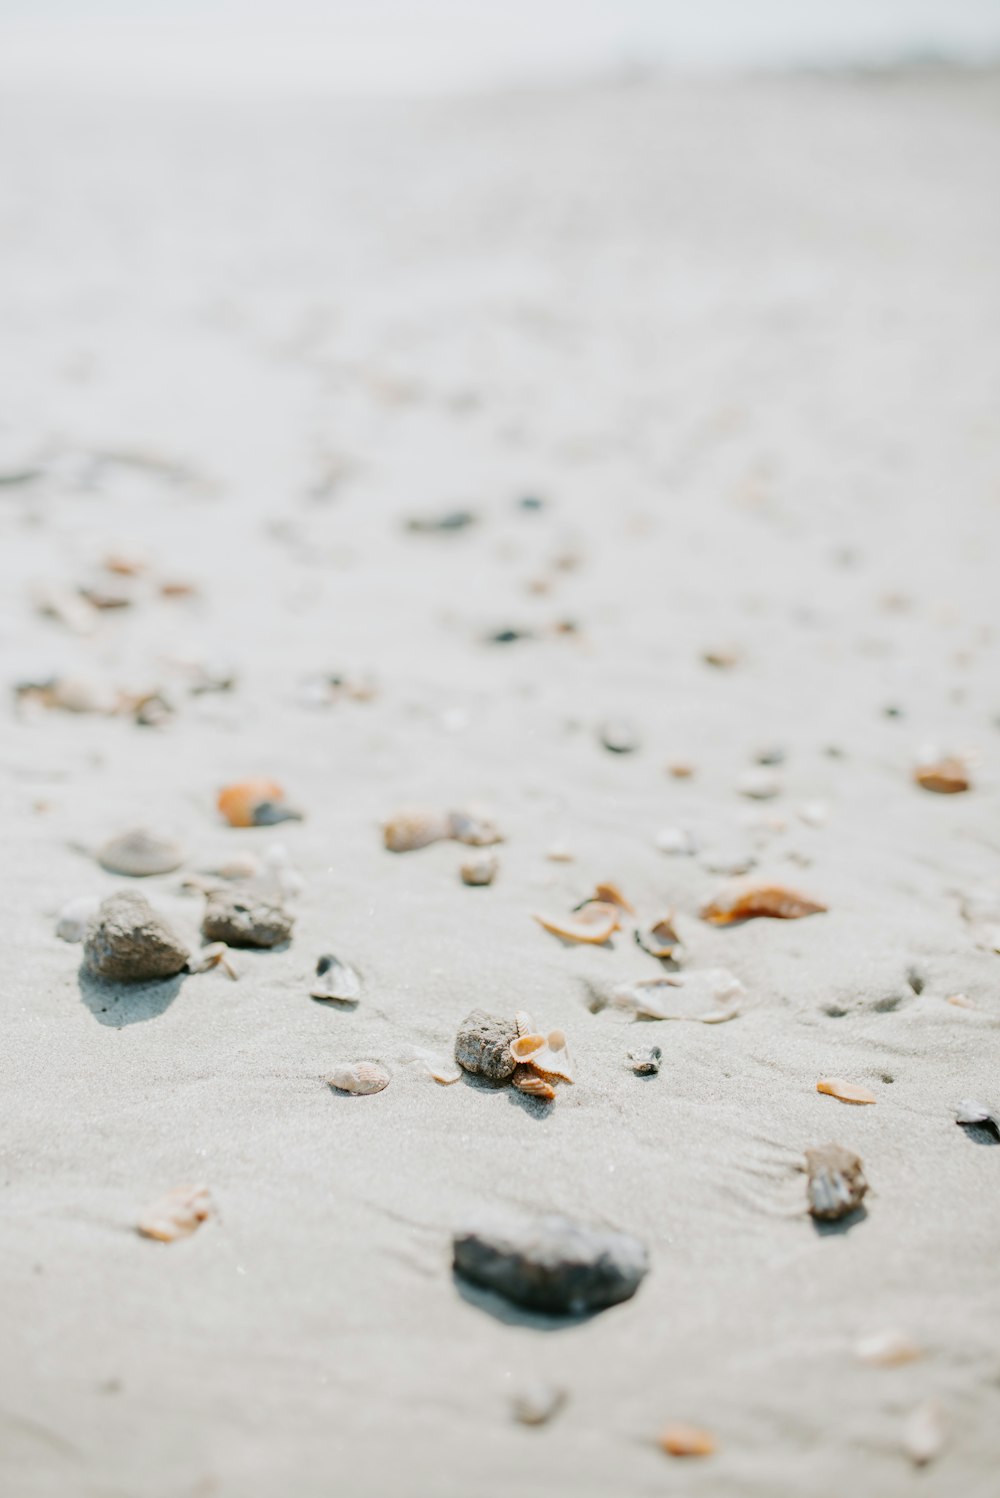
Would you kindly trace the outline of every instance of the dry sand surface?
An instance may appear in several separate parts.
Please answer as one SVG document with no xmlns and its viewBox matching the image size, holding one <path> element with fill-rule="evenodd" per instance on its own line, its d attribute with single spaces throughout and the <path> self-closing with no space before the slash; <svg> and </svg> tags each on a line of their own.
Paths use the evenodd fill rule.
<svg viewBox="0 0 1000 1498">
<path fill-rule="evenodd" d="M 422 105 L 6 101 L 1 110 L 0 471 L 36 476 L 0 487 L 4 1036 L 0 1054 L 0 1487 L 13 1498 L 179 1498 L 737 1495 L 741 1498 L 995 1494 L 1000 1450 L 1000 1148 L 953 1122 L 961 1097 L 1000 1103 L 1000 957 L 960 905 L 999 879 L 997 586 L 1000 527 L 1000 95 L 995 77 L 937 75 L 619 87 Z M 137 821 L 177 834 L 187 862 L 141 887 L 193 942 L 202 906 L 181 879 L 228 856 L 283 844 L 303 880 L 290 946 L 239 956 L 239 982 L 217 970 L 119 992 L 79 977 L 81 948 L 54 935 L 64 901 L 125 886 L 86 851 Z M 485 1203 L 554 1209 L 636 1234 L 652 1262 L 636 1298 L 586 1321 L 548 1322 L 458 1284 L 450 1268 L 451 1233 Z M 661 970 L 623 931 L 607 947 L 565 946 L 530 915 L 567 909 L 611 877 L 647 917 L 675 908 L 688 968 L 728 967 L 748 990 L 743 1012 L 726 1024 L 644 1023 L 590 1007 L 592 990 Z M 566 1030 L 578 1075 L 551 1106 L 469 1082 L 441 1088 L 402 1058 L 413 1044 L 449 1053 L 458 1023 L 475 1004 Z M 492 888 L 463 887 L 458 843 L 391 855 L 379 824 L 402 805 L 488 804 L 506 836 Z M 754 857 L 758 874 L 794 884 L 830 907 L 809 919 L 712 929 L 697 914 L 722 881 L 710 865 Z M 871 1186 L 866 1214 L 822 1233 L 805 1213 L 804 1149 L 833 1140 L 861 1153 Z M 167 695 L 174 712 L 159 726 L 14 702 L 14 684 L 56 676 Z M 88 583 L 106 553 L 145 553 L 132 607 L 101 611 L 87 634 L 38 613 L 33 587 Z M 307 815 L 277 828 L 229 829 L 214 810 L 218 787 L 248 774 L 276 776 Z M 191 1239 L 163 1246 L 134 1231 L 147 1202 L 186 1180 L 208 1186 L 216 1213 Z M 366 988 L 353 1012 L 309 999 L 316 956 L 331 949 L 360 968 Z M 910 778 L 922 744 L 969 756 L 971 792 L 935 796 Z M 901 1448 L 907 1414 L 930 1399 L 944 1411 L 946 1448 L 920 1473 Z M 539 1377 L 567 1390 L 565 1409 L 538 1430 L 513 1422 L 510 1397 Z M 336 1095 L 322 1080 L 338 1063 L 368 1057 L 394 1073 L 377 1097 Z M 857 1339 L 894 1327 L 925 1353 L 897 1369 L 864 1366 Z M 711 1429 L 715 1455 L 678 1461 L 656 1446 L 671 1419 Z M 303 687 L 320 672 L 374 678 L 376 696 L 315 705 Z M 771 801 L 741 795 L 739 778 L 771 747 L 785 752 Z M 183 660 L 235 673 L 232 691 L 192 695 Z M 815 1090 L 828 1074 L 871 1088 L 876 1106 L 851 1107 Z M 406 520 L 465 509 L 477 518 L 462 531 L 416 534 Z M 663 1047 L 660 1076 L 636 1079 L 625 1055 L 639 1041 Z M 611 718 L 632 724 L 639 748 L 616 756 L 597 737 Z M 663 827 L 689 829 L 695 855 L 658 851 Z M 192 582 L 193 596 L 161 598 L 163 579 Z"/>
</svg>

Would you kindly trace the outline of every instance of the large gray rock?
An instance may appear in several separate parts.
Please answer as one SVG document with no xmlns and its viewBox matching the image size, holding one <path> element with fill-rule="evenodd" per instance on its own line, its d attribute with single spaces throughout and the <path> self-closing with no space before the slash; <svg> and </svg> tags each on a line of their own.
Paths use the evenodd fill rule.
<svg viewBox="0 0 1000 1498">
<path fill-rule="evenodd" d="M 454 1052 L 455 1060 L 466 1072 L 483 1076 L 494 1082 L 502 1082 L 511 1078 L 517 1064 L 510 1052 L 510 1044 L 518 1035 L 515 1020 L 493 1014 L 476 1008 L 464 1020 L 456 1037 Z"/>
<path fill-rule="evenodd" d="M 98 977 L 112 982 L 140 982 L 166 978 L 183 970 L 189 956 L 188 948 L 163 918 L 153 909 L 144 895 L 131 891 L 122 891 L 106 898 L 89 924 L 84 939 L 83 959 L 85 968 Z"/>
<path fill-rule="evenodd" d="M 550 1215 L 534 1218 L 506 1213 L 453 1236 L 454 1269 L 467 1279 L 533 1311 L 575 1315 L 597 1311 L 632 1297 L 648 1269 L 647 1249 L 634 1237 L 611 1230 L 592 1228 L 561 1216 Z"/>
<path fill-rule="evenodd" d="M 209 941 L 220 941 L 234 947 L 271 948 L 289 939 L 294 925 L 294 916 L 273 900 L 246 889 L 219 889 L 208 896 L 201 927 L 202 935 Z"/>
</svg>

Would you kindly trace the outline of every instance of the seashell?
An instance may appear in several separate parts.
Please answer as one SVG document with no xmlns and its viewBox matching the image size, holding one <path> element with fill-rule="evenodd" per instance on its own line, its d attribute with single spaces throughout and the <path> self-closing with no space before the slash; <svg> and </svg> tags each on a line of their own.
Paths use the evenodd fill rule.
<svg viewBox="0 0 1000 1498">
<path fill-rule="evenodd" d="M 543 1078 L 526 1066 L 517 1066 L 512 1077 L 512 1085 L 522 1092 L 545 1101 L 551 1101 L 555 1099 L 556 1093 L 555 1088 Z"/>
<path fill-rule="evenodd" d="M 905 1453 L 916 1466 L 925 1466 L 935 1459 L 944 1448 L 946 1435 L 943 1412 L 937 1401 L 929 1400 L 914 1408 L 904 1423 L 902 1434 L 902 1446 Z"/>
<path fill-rule="evenodd" d="M 78 896 L 66 902 L 61 908 L 58 915 L 55 933 L 58 938 L 69 943 L 77 943 L 83 941 L 88 924 L 97 914 L 100 902 L 98 896 Z"/>
<path fill-rule="evenodd" d="M 541 1425 L 553 1418 L 566 1403 L 567 1395 L 565 1390 L 555 1385 L 542 1381 L 535 1381 L 524 1385 L 513 1395 L 511 1403 L 514 1418 L 522 1424 L 533 1426 Z"/>
<path fill-rule="evenodd" d="M 612 882 L 603 882 L 596 885 L 594 892 L 579 908 L 586 904 L 599 903 L 615 906 L 623 912 L 634 915 L 635 911 L 633 907 L 622 893 L 617 885 Z"/>
<path fill-rule="evenodd" d="M 516 1039 L 511 1042 L 510 1048 L 511 1054 L 516 1062 L 522 1062 L 528 1060 L 534 1052 L 542 1049 L 546 1044 L 546 1038 L 542 1033 L 519 1033 Z"/>
<path fill-rule="evenodd" d="M 923 1357 L 923 1349 L 905 1335 L 895 1330 L 888 1330 L 861 1338 L 855 1345 L 854 1350 L 856 1357 L 861 1361 L 873 1366 L 886 1367 L 896 1367 Z"/>
<path fill-rule="evenodd" d="M 188 959 L 187 969 L 190 973 L 195 974 L 207 971 L 216 966 L 221 966 L 228 976 L 235 981 L 239 976 L 239 971 L 232 962 L 227 945 L 223 942 L 215 942 L 206 946 Z"/>
<path fill-rule="evenodd" d="M 912 774 L 916 783 L 926 790 L 942 794 L 951 794 L 969 791 L 971 783 L 967 767 L 959 757 L 948 755 L 938 760 L 918 765 Z"/>
<path fill-rule="evenodd" d="M 622 720 L 611 720 L 602 725 L 599 731 L 600 741 L 605 748 L 614 754 L 625 754 L 635 752 L 639 747 L 640 741 L 632 725 Z"/>
<path fill-rule="evenodd" d="M 524 1010 L 515 1012 L 514 1022 L 517 1035 L 521 1036 L 525 1036 L 535 1033 L 535 1028 L 534 1023 L 531 1018 Z"/>
<path fill-rule="evenodd" d="M 551 917 L 535 914 L 534 918 L 545 929 L 567 941 L 603 945 L 620 926 L 619 909 L 616 905 L 591 900 L 571 915 L 563 917 Z"/>
<path fill-rule="evenodd" d="M 761 883 L 735 886 L 723 891 L 703 907 L 700 913 L 701 918 L 714 925 L 724 926 L 758 917 L 781 919 L 796 919 L 828 910 L 825 905 L 784 886 Z"/>
<path fill-rule="evenodd" d="M 428 1049 L 413 1046 L 408 1048 L 401 1058 L 405 1063 L 420 1062 L 432 1078 L 442 1085 L 451 1085 L 461 1078 L 462 1070 L 456 1063 L 446 1060 Z"/>
<path fill-rule="evenodd" d="M 829 1095 L 843 1101 L 854 1104 L 874 1104 L 877 1100 L 876 1096 L 866 1089 L 855 1084 L 835 1078 L 825 1078 L 817 1082 L 816 1090 L 821 1093 Z"/>
<path fill-rule="evenodd" d="M 956 1121 L 959 1125 L 984 1127 L 1000 1138 L 1000 1113 L 990 1109 L 977 1100 L 967 1099 L 960 1102 L 956 1110 Z"/>
<path fill-rule="evenodd" d="M 419 849 L 451 836 L 448 813 L 420 810 L 399 812 L 386 822 L 383 829 L 385 846 L 389 851 L 400 853 Z"/>
<path fill-rule="evenodd" d="M 658 1075 L 662 1059 L 662 1052 L 659 1046 L 639 1047 L 628 1053 L 628 1060 L 632 1070 L 637 1075 L 644 1076 Z"/>
<path fill-rule="evenodd" d="M 503 837 L 492 820 L 471 810 L 459 810 L 448 813 L 449 830 L 447 835 L 454 840 L 467 845 L 480 847 L 493 845 L 503 841 Z"/>
<path fill-rule="evenodd" d="M 567 863 L 575 861 L 576 855 L 569 847 L 563 844 L 553 844 L 546 849 L 545 856 L 547 860 L 554 862 L 563 862 Z"/>
<path fill-rule="evenodd" d="M 119 694 L 114 690 L 88 678 L 76 677 L 63 677 L 55 680 L 47 690 L 43 698 L 47 705 L 69 712 L 83 714 L 89 713 L 112 715 L 119 709 Z"/>
<path fill-rule="evenodd" d="M 148 568 L 148 560 L 141 554 L 124 550 L 117 550 L 105 556 L 101 564 L 104 570 L 120 576 L 134 577 L 138 575 Z"/>
<path fill-rule="evenodd" d="M 670 912 L 662 917 L 645 932 L 637 928 L 634 933 L 636 942 L 650 955 L 661 960 L 671 958 L 680 943 L 680 938 L 673 925 L 672 917 L 674 913 Z"/>
<path fill-rule="evenodd" d="M 659 1444 L 666 1454 L 678 1457 L 698 1457 L 711 1455 L 715 1449 L 715 1441 L 710 1432 L 698 1427 L 682 1423 L 671 1423 L 665 1427 L 659 1438 Z"/>
<path fill-rule="evenodd" d="M 740 794 L 758 800 L 772 799 L 782 792 L 782 781 L 774 770 L 765 766 L 757 766 L 746 770 L 738 777 L 736 788 Z"/>
<path fill-rule="evenodd" d="M 655 840 L 656 847 L 663 853 L 673 856 L 691 856 L 697 852 L 697 844 L 693 835 L 685 828 L 667 826 L 661 829 Z"/>
<path fill-rule="evenodd" d="M 110 872 L 131 877 L 147 877 L 171 872 L 183 864 L 185 854 L 182 846 L 174 839 L 156 834 L 144 828 L 135 828 L 111 838 L 98 849 L 96 856 L 101 866 Z"/>
<path fill-rule="evenodd" d="M 232 827 L 271 825 L 287 820 L 301 820 L 302 813 L 285 804 L 285 792 L 278 782 L 264 778 L 254 778 L 225 786 L 218 794 L 217 809 Z"/>
<path fill-rule="evenodd" d="M 85 599 L 71 589 L 60 586 L 42 584 L 34 588 L 34 605 L 41 615 L 55 620 L 76 634 L 85 635 L 93 633 L 96 625 L 97 613 Z"/>
<path fill-rule="evenodd" d="M 81 585 L 78 591 L 81 597 L 96 610 L 111 610 L 132 606 L 134 602 L 134 594 L 131 588 L 123 583 L 116 583 L 106 580 Z"/>
<path fill-rule="evenodd" d="M 707 649 L 702 652 L 702 660 L 706 664 L 722 670 L 732 669 L 741 662 L 741 655 L 739 650 L 733 647 L 719 646 Z"/>
<path fill-rule="evenodd" d="M 829 819 L 829 809 L 828 804 L 820 800 L 813 800 L 796 806 L 796 813 L 800 820 L 809 826 L 818 827 L 824 826 Z"/>
<path fill-rule="evenodd" d="M 517 1038 L 518 1028 L 514 1021 L 476 1008 L 466 1017 L 457 1033 L 454 1050 L 454 1059 L 463 1070 L 475 1075 L 481 1075 L 495 1082 L 503 1082 L 510 1078 L 517 1064 L 510 1053 L 511 1042 Z"/>
<path fill-rule="evenodd" d="M 498 860 L 493 854 L 481 854 L 463 862 L 460 867 L 460 873 L 463 883 L 469 886 L 486 886 L 491 884 L 495 878 L 499 868 Z"/>
<path fill-rule="evenodd" d="M 565 1034 L 560 1030 L 552 1030 L 540 1048 L 535 1048 L 527 1058 L 527 1064 L 537 1073 L 547 1079 L 557 1079 L 573 1085 L 575 1079 L 568 1053 Z"/>
<path fill-rule="evenodd" d="M 701 969 L 618 985 L 612 991 L 612 1002 L 616 1007 L 631 1011 L 636 1017 L 663 1020 L 693 1020 L 705 1023 L 722 1023 L 734 1018 L 740 1011 L 745 992 L 744 985 L 726 969 Z"/>
<path fill-rule="evenodd" d="M 691 763 L 684 761 L 671 761 L 666 764 L 665 769 L 667 774 L 676 779 L 687 779 L 692 777 L 695 773 L 695 768 Z"/>
<path fill-rule="evenodd" d="M 211 1199 L 206 1187 L 199 1185 L 184 1185 L 174 1189 L 145 1209 L 136 1224 L 137 1230 L 141 1235 L 164 1242 L 170 1242 L 190 1235 L 207 1219 L 212 1209 Z"/>
<path fill-rule="evenodd" d="M 706 852 L 700 862 L 707 872 L 723 876 L 731 877 L 744 875 L 754 868 L 758 861 L 756 854 L 750 848 L 724 847 L 714 851 Z"/>
<path fill-rule="evenodd" d="M 978 1007 L 973 1000 L 963 993 L 957 993 L 946 997 L 946 1002 L 953 1006 L 968 1009 L 977 1009 Z"/>
<path fill-rule="evenodd" d="M 379 1063 L 363 1061 L 355 1063 L 339 1065 L 326 1079 L 329 1085 L 337 1090 L 358 1095 L 367 1095 L 377 1093 L 387 1087 L 391 1079 L 389 1071 Z"/>
<path fill-rule="evenodd" d="M 360 998 L 362 989 L 360 976 L 356 970 L 332 954 L 323 954 L 318 958 L 316 970 L 317 979 L 310 991 L 310 996 L 317 1000 L 332 1000 L 352 1004 L 356 1004 Z"/>
<path fill-rule="evenodd" d="M 805 1155 L 808 1177 L 808 1192 L 809 1210 L 813 1217 L 822 1220 L 836 1220 L 855 1210 L 859 1206 L 868 1189 L 860 1156 L 834 1143 L 825 1146 L 806 1150 Z"/>
</svg>

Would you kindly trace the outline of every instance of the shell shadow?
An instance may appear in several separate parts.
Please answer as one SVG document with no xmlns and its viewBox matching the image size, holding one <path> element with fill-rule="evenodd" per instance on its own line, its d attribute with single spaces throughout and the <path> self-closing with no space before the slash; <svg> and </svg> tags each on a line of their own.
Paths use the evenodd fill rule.
<svg viewBox="0 0 1000 1498">
<path fill-rule="evenodd" d="M 836 1220 L 823 1220 L 812 1217 L 811 1219 L 814 1230 L 821 1237 L 846 1235 L 853 1228 L 865 1220 L 868 1215 L 867 1208 L 862 1204 L 849 1213 Z"/>
<path fill-rule="evenodd" d="M 102 981 L 81 968 L 76 975 L 81 999 L 99 1024 L 119 1029 L 125 1026 L 157 1018 L 170 1006 L 179 993 L 186 974 L 182 973 L 172 977 L 147 983 L 119 984 Z"/>
<path fill-rule="evenodd" d="M 960 1125 L 966 1137 L 975 1144 L 981 1146 L 993 1146 L 1000 1145 L 1000 1136 L 997 1132 L 995 1126 L 989 1123 L 980 1124 L 964 1124 Z"/>
<path fill-rule="evenodd" d="M 505 1325 L 516 1326 L 535 1331 L 557 1332 L 580 1326 L 593 1319 L 597 1311 L 580 1314 L 550 1315 L 529 1310 L 514 1303 L 497 1293 L 476 1285 L 466 1279 L 453 1267 L 452 1274 L 453 1283 L 460 1297 L 470 1305 L 484 1312 Z"/>
<path fill-rule="evenodd" d="M 495 1082 L 478 1075 L 468 1073 L 463 1070 L 461 1080 L 464 1085 L 478 1091 L 505 1095 L 509 1104 L 519 1107 L 530 1117 L 538 1121 L 545 1121 L 552 1116 L 552 1103 L 544 1101 L 521 1092 L 507 1081 Z"/>
</svg>

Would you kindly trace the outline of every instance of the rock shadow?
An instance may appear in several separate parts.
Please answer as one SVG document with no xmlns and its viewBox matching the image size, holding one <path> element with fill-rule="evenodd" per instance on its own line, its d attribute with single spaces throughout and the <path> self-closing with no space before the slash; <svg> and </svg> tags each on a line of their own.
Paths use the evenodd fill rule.
<svg viewBox="0 0 1000 1498">
<path fill-rule="evenodd" d="M 78 983 L 81 1000 L 100 1024 L 116 1029 L 157 1018 L 171 1005 L 181 989 L 186 973 L 145 983 L 123 984 L 110 983 L 95 977 L 82 967 L 78 973 Z"/>
<path fill-rule="evenodd" d="M 505 1325 L 518 1326 L 534 1331 L 557 1332 L 581 1326 L 600 1313 L 596 1311 L 581 1314 L 551 1315 L 530 1310 L 514 1303 L 497 1293 L 474 1284 L 453 1268 L 452 1273 L 453 1283 L 460 1297 L 470 1305 L 484 1312 Z"/>
</svg>

